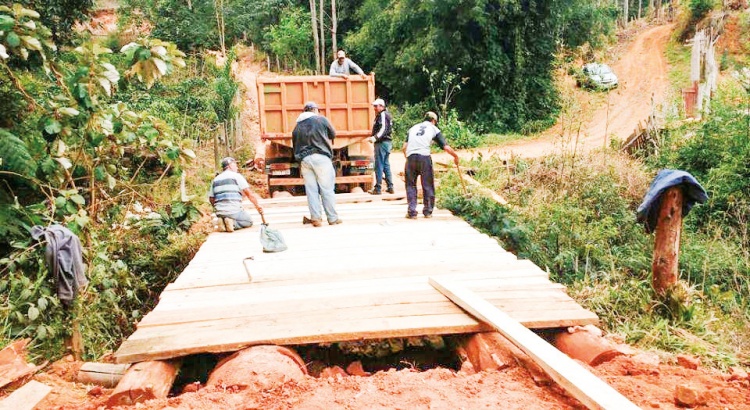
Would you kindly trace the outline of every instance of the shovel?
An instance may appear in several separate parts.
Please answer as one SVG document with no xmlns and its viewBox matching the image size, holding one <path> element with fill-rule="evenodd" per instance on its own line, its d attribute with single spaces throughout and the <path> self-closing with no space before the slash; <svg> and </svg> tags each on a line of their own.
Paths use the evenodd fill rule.
<svg viewBox="0 0 750 410">
<path fill-rule="evenodd" d="M 268 228 L 268 224 L 265 219 L 264 214 L 260 213 L 262 223 L 260 231 L 260 241 L 263 248 L 263 252 L 270 253 L 283 251 L 288 249 L 288 248 L 280 232 L 276 230 Z"/>
<path fill-rule="evenodd" d="M 457 171 L 459 176 L 463 191 L 464 196 L 468 195 L 467 194 L 467 191 L 464 179 L 459 165 L 457 163 L 456 165 Z"/>
</svg>

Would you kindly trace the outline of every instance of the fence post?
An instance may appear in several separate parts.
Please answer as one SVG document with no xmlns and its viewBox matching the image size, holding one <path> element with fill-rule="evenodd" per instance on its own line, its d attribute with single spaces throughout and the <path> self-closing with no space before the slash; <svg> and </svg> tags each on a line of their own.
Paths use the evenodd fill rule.
<svg viewBox="0 0 750 410">
<path fill-rule="evenodd" d="M 657 295 L 664 296 L 677 281 L 679 277 L 679 270 L 678 270 L 680 239 L 682 224 L 682 209 L 684 197 L 681 187 L 677 186 L 667 190 L 663 195 L 655 232 L 655 239 L 652 269 L 652 285 Z"/>
</svg>

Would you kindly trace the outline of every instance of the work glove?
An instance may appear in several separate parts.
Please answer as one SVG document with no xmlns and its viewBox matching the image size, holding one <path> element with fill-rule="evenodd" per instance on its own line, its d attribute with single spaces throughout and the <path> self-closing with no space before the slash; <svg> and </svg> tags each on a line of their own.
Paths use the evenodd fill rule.
<svg viewBox="0 0 750 410">
<path fill-rule="evenodd" d="M 371 143 L 375 143 L 377 139 L 376 138 L 375 136 L 371 136 L 370 138 L 369 136 L 369 140 Z"/>
</svg>

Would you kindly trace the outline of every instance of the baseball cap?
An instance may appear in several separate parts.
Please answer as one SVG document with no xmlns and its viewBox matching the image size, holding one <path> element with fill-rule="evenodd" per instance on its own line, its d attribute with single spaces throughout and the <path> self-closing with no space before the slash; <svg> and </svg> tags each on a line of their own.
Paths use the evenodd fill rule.
<svg viewBox="0 0 750 410">
<path fill-rule="evenodd" d="M 374 106 L 378 105 L 383 106 L 385 106 L 385 103 L 383 99 L 379 98 L 378 98 L 372 102 L 373 107 Z"/>
<path fill-rule="evenodd" d="M 235 163 L 236 163 L 236 160 L 232 157 L 226 157 L 221 160 L 221 165 L 223 169 L 226 169 L 230 164 Z"/>
<path fill-rule="evenodd" d="M 313 101 L 307 101 L 304 106 L 303 111 L 308 112 L 313 110 L 314 109 L 318 109 L 318 108 L 317 104 Z"/>
<path fill-rule="evenodd" d="M 346 56 L 345 52 L 343 50 L 339 50 L 337 53 L 337 58 L 345 58 Z"/>
<path fill-rule="evenodd" d="M 431 120 L 438 121 L 438 117 L 437 114 L 431 111 L 429 111 L 425 114 L 425 118 L 428 120 Z"/>
</svg>

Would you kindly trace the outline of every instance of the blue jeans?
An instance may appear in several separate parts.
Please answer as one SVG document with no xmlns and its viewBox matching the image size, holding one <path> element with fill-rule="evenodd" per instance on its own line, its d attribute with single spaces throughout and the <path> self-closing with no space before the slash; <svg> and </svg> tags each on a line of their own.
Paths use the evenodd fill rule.
<svg viewBox="0 0 750 410">
<path fill-rule="evenodd" d="M 228 214 L 216 215 L 222 217 L 227 217 L 231 218 L 235 221 L 234 226 L 235 229 L 240 229 L 250 227 L 254 224 L 253 223 L 250 213 L 245 210 L 243 210 L 233 214 Z"/>
<path fill-rule="evenodd" d="M 331 159 L 324 155 L 320 154 L 312 154 L 303 158 L 301 162 L 301 173 L 303 178 L 311 219 L 316 220 L 322 220 L 322 210 L 325 211 L 329 224 L 339 219 L 335 209 L 335 171 Z M 322 199 L 322 209 L 321 208 L 321 197 Z"/>
<path fill-rule="evenodd" d="M 389 140 L 385 140 L 374 144 L 374 149 L 375 163 L 374 170 L 376 179 L 376 183 L 374 187 L 376 191 L 381 191 L 383 174 L 385 174 L 386 185 L 389 190 L 393 188 L 392 176 L 390 167 L 389 158 L 392 148 L 392 142 Z"/>
<path fill-rule="evenodd" d="M 417 154 L 412 154 L 407 159 L 405 167 L 405 180 L 408 208 L 408 215 L 413 216 L 417 216 L 417 194 L 418 194 L 416 182 L 418 176 L 421 177 L 421 184 L 423 192 L 423 214 L 426 216 L 432 214 L 435 203 L 435 194 L 433 165 L 431 157 Z"/>
</svg>

